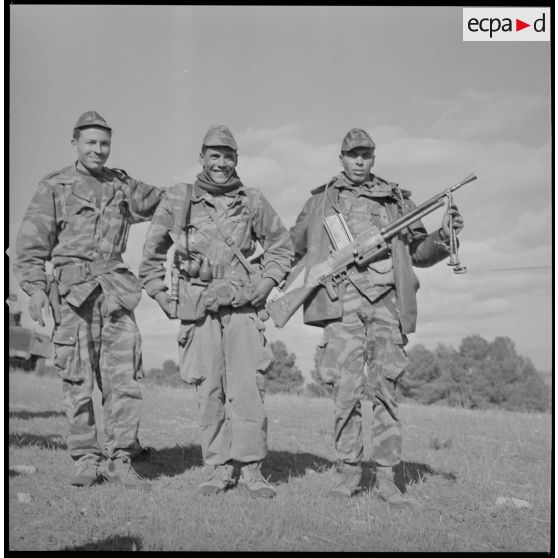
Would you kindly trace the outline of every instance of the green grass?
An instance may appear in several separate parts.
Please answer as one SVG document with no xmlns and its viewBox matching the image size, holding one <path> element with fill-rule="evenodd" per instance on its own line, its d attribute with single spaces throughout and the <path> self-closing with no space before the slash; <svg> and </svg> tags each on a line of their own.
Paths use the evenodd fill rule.
<svg viewBox="0 0 558 558">
<path fill-rule="evenodd" d="M 24 464 L 37 466 L 37 472 L 30 475 L 8 472 L 8 550 L 279 551 L 337 551 L 550 552 L 551 532 L 551 414 L 484 412 L 401 404 L 404 433 L 403 462 L 395 479 L 415 505 L 413 510 L 394 512 L 367 491 L 349 501 L 330 500 L 324 494 L 331 479 L 332 449 L 332 401 L 283 395 L 266 396 L 269 421 L 269 452 L 262 471 L 278 489 L 274 500 L 253 500 L 233 490 L 221 496 L 205 497 L 195 492 L 204 475 L 196 425 L 197 408 L 194 390 L 144 385 L 144 404 L 140 438 L 143 444 L 155 448 L 150 460 L 137 465 L 138 471 L 152 482 L 153 491 L 146 493 L 105 484 L 86 489 L 68 486 L 67 477 L 74 471 L 65 444 L 66 427 L 59 379 L 12 371 L 9 375 L 9 466 Z M 364 486 L 370 482 L 370 402 L 364 402 L 366 448 Z M 494 503 L 500 495 L 529 501 L 531 509 L 500 508 Z M 20 503 L 17 493 L 30 494 L 31 503 Z M 98 393 L 94 404 L 100 408 Z"/>
</svg>

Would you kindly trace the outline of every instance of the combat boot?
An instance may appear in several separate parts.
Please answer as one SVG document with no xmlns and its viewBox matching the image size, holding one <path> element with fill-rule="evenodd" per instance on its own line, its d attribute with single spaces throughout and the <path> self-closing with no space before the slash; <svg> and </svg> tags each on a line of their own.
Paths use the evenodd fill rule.
<svg viewBox="0 0 558 558">
<path fill-rule="evenodd" d="M 205 495 L 212 495 L 224 492 L 230 488 L 235 487 L 235 481 L 233 477 L 233 465 L 229 462 L 221 465 L 213 466 L 211 473 L 207 480 L 203 482 L 199 485 L 198 492 Z"/>
<path fill-rule="evenodd" d="M 107 482 L 119 484 L 125 488 L 138 488 L 148 492 L 152 488 L 149 482 L 142 478 L 138 474 L 133 468 L 129 457 L 121 457 L 119 458 L 107 459 L 102 469 L 102 476 Z"/>
<path fill-rule="evenodd" d="M 243 463 L 241 467 L 241 477 L 239 483 L 239 487 L 244 493 L 257 498 L 272 498 L 276 495 L 276 491 L 261 474 L 261 461 L 254 461 L 256 462 Z"/>
<path fill-rule="evenodd" d="M 396 485 L 394 481 L 394 472 L 392 467 L 383 467 L 377 466 L 375 473 L 375 481 L 373 489 L 377 496 L 387 503 L 392 509 L 408 509 L 412 507 L 411 502 L 404 497 L 402 493 Z"/>
<path fill-rule="evenodd" d="M 86 459 L 80 460 L 76 463 L 77 467 L 76 473 L 69 479 L 69 483 L 74 486 L 90 487 L 99 481 L 100 474 L 98 470 L 99 460 L 88 458 Z"/>
<path fill-rule="evenodd" d="M 328 496 L 338 498 L 349 498 L 359 493 L 362 471 L 360 463 L 352 464 L 342 462 L 336 464 L 334 474 L 334 483 L 327 493 Z"/>
</svg>

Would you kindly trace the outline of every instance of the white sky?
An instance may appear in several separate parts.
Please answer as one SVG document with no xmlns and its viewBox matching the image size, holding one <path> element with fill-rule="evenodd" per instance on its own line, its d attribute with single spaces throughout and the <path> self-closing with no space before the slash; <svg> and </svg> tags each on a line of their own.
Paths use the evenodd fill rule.
<svg viewBox="0 0 558 558">
<path fill-rule="evenodd" d="M 510 336 L 520 354 L 529 357 L 540 371 L 552 368 L 552 320 L 551 75 L 550 42 L 462 42 L 462 7 L 192 6 L 69 6 L 11 5 L 10 9 L 9 138 L 9 236 L 5 245 L 13 244 L 24 212 L 42 175 L 72 163 L 71 129 L 84 110 L 98 110 L 114 128 L 112 153 L 107 165 L 126 169 L 132 177 L 163 187 L 195 178 L 200 142 L 209 125 L 220 123 L 230 126 L 239 144 L 239 175 L 246 185 L 260 188 L 290 228 L 312 189 L 339 172 L 338 154 L 342 137 L 354 125 L 368 130 L 376 142 L 376 173 L 412 191 L 417 204 L 474 172 L 479 178 L 458 191 L 455 198 L 465 219 L 459 255 L 469 272 L 456 276 L 444 262 L 433 268 L 416 270 L 421 282 L 417 333 L 410 336 L 411 346 L 419 342 L 432 349 L 439 343 L 457 347 L 464 336 L 478 334 L 490 341 L 496 336 Z M 158 366 L 169 357 L 176 361 L 176 322 L 170 322 L 145 294 L 135 314 L 143 337 L 144 367 Z M 268 340 L 282 339 L 308 375 L 321 330 L 303 325 L 300 311 L 281 331 L 268 322 Z M 133 226 L 125 259 L 137 272 L 147 224 Z M 424 220 L 428 228 L 438 228 L 442 210 Z M 493 271 L 494 269 L 537 267 L 537 269 Z M 50 334 L 51 321 L 42 331 Z"/>
</svg>

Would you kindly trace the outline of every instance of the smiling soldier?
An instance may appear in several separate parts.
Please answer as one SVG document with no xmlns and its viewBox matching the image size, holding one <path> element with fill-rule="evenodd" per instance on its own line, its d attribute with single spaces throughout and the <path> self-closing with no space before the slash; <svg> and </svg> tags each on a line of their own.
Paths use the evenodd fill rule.
<svg viewBox="0 0 558 558">
<path fill-rule="evenodd" d="M 265 302 L 270 292 L 289 272 L 294 254 L 289 234 L 277 214 L 259 190 L 245 187 L 236 172 L 238 158 L 236 141 L 228 127 L 220 125 L 210 127 L 204 138 L 199 159 L 202 169 L 193 185 L 180 184 L 168 190 L 154 216 L 147 234 L 139 275 L 146 292 L 157 301 L 168 316 L 180 318 L 178 339 L 180 374 L 184 381 L 195 385 L 199 396 L 199 418 L 203 459 L 210 472 L 199 488 L 202 494 L 219 494 L 236 485 L 236 471 L 240 468 L 240 487 L 251 496 L 271 498 L 276 491 L 261 475 L 261 463 L 267 453 L 267 418 L 264 406 L 264 375 L 272 365 L 272 354 L 264 336 Z M 166 256 L 174 242 L 173 289 L 169 292 L 164 280 Z M 253 259 L 258 243 L 263 250 L 258 266 Z"/>
<path fill-rule="evenodd" d="M 160 200 L 162 190 L 133 179 L 125 171 L 104 166 L 110 154 L 112 130 L 103 117 L 94 111 L 87 111 L 76 121 L 71 142 L 77 157 L 76 162 L 43 178 L 24 216 L 17 240 L 14 272 L 22 288 L 30 297 L 28 309 L 32 319 L 44 326 L 43 311 L 52 306 L 55 322 L 53 334 L 54 362 L 63 383 L 64 402 L 69 423 L 68 448 L 78 470 L 69 480 L 74 486 L 89 486 L 103 480 L 149 490 L 150 484 L 138 476 L 131 465 L 131 460 L 143 453 L 138 438 L 142 393 L 136 378 L 141 377 L 141 341 L 133 310 L 140 300 L 141 292 L 137 279 L 122 259 L 131 224 L 149 220 Z M 96 383 L 102 392 L 105 440 L 103 449 L 98 442 L 92 395 Z M 54 279 L 47 296 L 47 278 L 45 264 L 48 260 L 53 264 Z"/>
</svg>

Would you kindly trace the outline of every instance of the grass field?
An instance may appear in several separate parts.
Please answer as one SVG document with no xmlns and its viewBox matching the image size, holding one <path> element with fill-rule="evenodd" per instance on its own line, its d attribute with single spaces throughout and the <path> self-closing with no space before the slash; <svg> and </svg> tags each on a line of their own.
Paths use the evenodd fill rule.
<svg viewBox="0 0 558 558">
<path fill-rule="evenodd" d="M 415 505 L 412 510 L 394 512 L 365 489 L 370 480 L 370 447 L 366 443 L 364 493 L 348 501 L 329 500 L 324 494 L 331 479 L 332 433 L 332 401 L 283 395 L 266 397 L 269 420 L 269 453 L 262 471 L 278 489 L 274 500 L 253 500 L 235 490 L 211 498 L 195 493 L 204 473 L 197 436 L 195 391 L 188 389 L 143 385 L 144 407 L 139 439 L 154 449 L 149 459 L 136 467 L 154 486 L 150 493 L 103 484 L 87 489 L 68 486 L 67 477 L 74 471 L 65 444 L 66 426 L 59 379 L 12 371 L 9 375 L 8 521 L 6 529 L 7 550 L 261 551 L 551 552 L 551 485 L 552 415 L 472 411 L 404 404 L 401 408 L 404 430 L 403 462 L 395 479 Z M 495 504 L 499 496 L 528 501 L 530 508 Z M 365 441 L 369 441 L 371 404 L 364 403 Z M 31 474 L 17 473 L 18 465 L 33 465 L 37 470 Z"/>
</svg>

